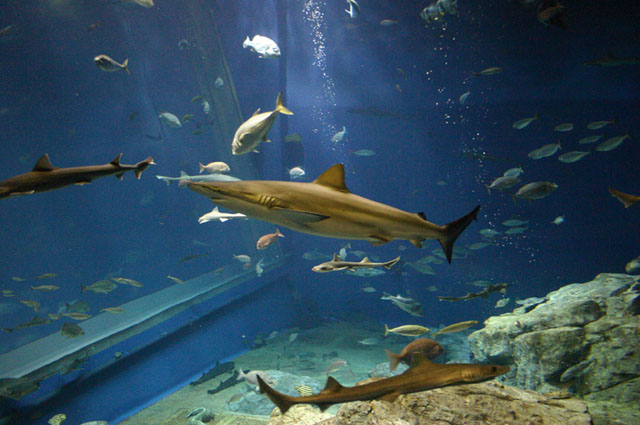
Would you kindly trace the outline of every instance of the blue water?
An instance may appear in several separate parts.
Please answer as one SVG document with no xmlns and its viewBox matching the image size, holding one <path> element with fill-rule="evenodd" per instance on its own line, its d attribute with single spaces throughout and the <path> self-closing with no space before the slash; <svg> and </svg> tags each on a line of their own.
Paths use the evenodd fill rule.
<svg viewBox="0 0 640 425">
<path fill-rule="evenodd" d="M 535 7 L 504 1 L 459 2 L 459 14 L 427 27 L 418 15 L 427 2 L 389 2 L 361 0 L 362 17 L 351 21 L 343 11 L 343 1 L 210 1 L 244 118 L 257 109 L 272 110 L 278 91 L 285 92 L 285 103 L 296 115 L 279 117 L 270 134 L 273 143 L 260 145 L 260 154 L 234 158 L 232 164 L 250 160 L 260 179 L 287 180 L 287 168 L 302 164 L 310 181 L 334 163 L 345 163 L 347 185 L 354 193 L 410 211 L 424 211 L 429 221 L 444 225 L 482 204 L 478 218 L 456 242 L 461 247 L 482 240 L 479 229 L 507 230 L 500 223 L 516 215 L 529 220 L 529 229 L 521 235 L 498 236 L 497 243 L 450 264 L 434 265 L 436 275 L 424 276 L 407 267 L 372 279 L 311 273 L 312 262 L 302 260 L 301 253 L 316 248 L 331 255 L 347 242 L 285 231 L 282 249 L 292 253 L 291 280 L 318 308 L 322 317 L 356 311 L 391 323 L 407 320 L 405 313 L 358 290 L 366 281 L 382 292 L 409 293 L 423 304 L 428 323 L 449 323 L 495 315 L 495 297 L 461 304 L 440 303 L 435 295 L 461 295 L 476 288 L 463 283 L 480 278 L 511 283 L 510 299 L 540 296 L 565 284 L 586 281 L 601 272 L 624 272 L 624 265 L 638 254 L 639 205 L 626 209 L 608 193 L 609 186 L 639 196 L 638 169 L 639 64 L 605 68 L 586 67 L 582 63 L 607 55 L 639 57 L 638 2 L 567 2 L 570 29 L 546 28 L 536 20 Z M 88 293 L 82 297 L 95 307 L 126 302 L 172 284 L 165 276 L 193 277 L 233 262 L 230 255 L 245 253 L 245 221 L 199 225 L 196 218 L 212 209 L 210 202 L 198 194 L 161 183 L 154 175 L 177 176 L 181 169 L 196 175 L 198 162 L 212 161 L 212 146 L 232 142 L 193 135 L 193 122 L 176 131 L 158 122 L 158 112 L 193 113 L 201 121 L 207 118 L 190 99 L 200 92 L 193 70 L 198 48 L 180 49 L 177 42 L 187 37 L 187 13 L 181 2 L 158 0 L 152 9 L 116 2 L 8 1 L 0 5 L 0 27 L 14 26 L 0 41 L 0 100 L 1 180 L 30 170 L 41 155 L 48 152 L 54 165 L 63 167 L 107 163 L 122 151 L 122 163 L 135 163 L 151 155 L 157 164 L 144 172 L 139 182 L 130 173 L 121 181 L 108 177 L 85 186 L 3 200 L 0 283 L 19 295 L 2 299 L 1 327 L 13 327 L 32 318 L 34 312 L 17 301 L 34 298 L 42 303 L 40 314 L 55 313 L 63 303 L 81 298 L 79 288 L 112 274 L 144 281 L 145 288 L 121 287 L 108 296 Z M 507 193 L 487 192 L 484 186 L 518 164 L 524 168 L 523 183 L 545 179 L 559 184 L 558 190 L 546 199 L 514 203 Z M 423 251 L 402 240 L 380 247 L 353 241 L 351 247 L 386 260 L 399 255 L 411 262 L 431 253 L 438 242 L 426 241 Z M 586 130 L 586 123 L 614 118 L 618 123 L 603 128 L 608 138 L 630 132 L 632 138 L 611 152 L 594 152 L 594 145 L 578 145 L 578 139 L 601 131 Z M 565 151 L 589 149 L 593 153 L 575 164 L 563 164 L 554 157 L 533 161 L 526 153 L 559 139 Z M 284 55 L 278 59 L 262 59 L 242 46 L 243 39 L 258 33 L 276 39 Z M 7 349 L 54 331 L 52 325 L 1 335 Z M 128 57 L 131 74 L 102 72 L 91 61 L 102 52 L 120 61 Z M 355 114 L 348 110 L 372 106 L 408 117 L 403 119 Z M 510 162 L 480 161 L 459 156 L 464 150 L 502 158 Z M 536 114 L 542 117 L 520 132 L 511 128 L 513 121 Z M 42 283 L 62 286 L 56 293 L 33 293 L 25 287 Z M 475 78 L 471 74 L 493 66 L 505 68 L 502 74 Z M 349 133 L 341 145 L 333 146 L 330 137 L 345 125 Z M 554 125 L 572 121 L 576 129 L 567 133 L 553 132 Z M 285 134 L 301 133 L 302 144 L 283 143 Z M 35 276 L 50 272 L 59 274 L 53 281 L 33 281 Z M 206 252 L 210 255 L 180 264 L 180 257 Z M 351 153 L 362 148 L 375 151 L 376 155 L 364 158 Z M 377 22 L 392 18 L 400 23 L 386 28 Z M 550 223 L 560 214 L 567 219 L 560 227 Z M 465 105 L 458 104 L 460 94 L 471 91 Z M 10 280 L 14 275 L 28 279 L 23 283 Z M 96 31 L 88 32 L 88 25 L 99 22 Z M 144 135 L 163 136 L 156 142 Z M 434 284 L 438 292 L 424 290 Z"/>
</svg>

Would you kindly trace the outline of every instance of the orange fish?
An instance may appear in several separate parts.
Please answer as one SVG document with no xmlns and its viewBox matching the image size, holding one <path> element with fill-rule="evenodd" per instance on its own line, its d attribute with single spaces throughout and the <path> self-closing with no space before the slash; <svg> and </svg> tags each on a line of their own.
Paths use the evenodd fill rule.
<svg viewBox="0 0 640 425">
<path fill-rule="evenodd" d="M 275 233 L 266 234 L 260 237 L 257 242 L 256 246 L 258 250 L 262 250 L 267 248 L 268 247 L 276 241 L 278 237 L 284 237 L 284 236 L 277 228 Z"/>
<path fill-rule="evenodd" d="M 425 338 L 418 338 L 404 347 L 400 354 L 395 354 L 389 350 L 385 350 L 389 364 L 390 371 L 394 371 L 400 361 L 409 364 L 414 353 L 419 353 L 428 359 L 434 359 L 441 355 L 444 351 L 441 345 L 437 342 L 431 339 Z"/>
</svg>

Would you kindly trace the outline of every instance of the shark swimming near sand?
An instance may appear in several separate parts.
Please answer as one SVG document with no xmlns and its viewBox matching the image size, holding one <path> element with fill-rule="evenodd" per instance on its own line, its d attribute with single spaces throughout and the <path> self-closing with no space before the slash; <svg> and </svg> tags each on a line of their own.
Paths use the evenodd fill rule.
<svg viewBox="0 0 640 425">
<path fill-rule="evenodd" d="M 154 164 L 152 156 L 134 165 L 120 164 L 121 153 L 109 164 L 62 168 L 54 167 L 50 161 L 49 157 L 46 153 L 38 161 L 31 172 L 25 173 L 0 182 L 0 198 L 5 198 L 53 190 L 72 185 L 82 185 L 90 183 L 97 178 L 113 175 L 121 179 L 126 171 L 133 171 L 139 180 L 141 174 L 149 165 Z"/>
<path fill-rule="evenodd" d="M 318 264 L 311 269 L 316 272 L 329 272 L 343 270 L 348 270 L 353 271 L 358 268 L 363 268 L 384 267 L 388 270 L 400 260 L 400 256 L 386 262 L 372 262 L 366 257 L 359 262 L 342 261 L 338 255 L 334 254 L 333 260 Z"/>
<path fill-rule="evenodd" d="M 332 377 L 328 378 L 325 388 L 320 393 L 308 396 L 294 397 L 278 392 L 268 385 L 258 375 L 258 381 L 260 392 L 265 393 L 272 402 L 280 409 L 283 415 L 292 406 L 296 404 L 315 404 L 323 411 L 334 404 L 355 401 L 363 401 L 379 399 L 392 402 L 401 395 L 454 385 L 482 382 L 506 373 L 510 370 L 509 366 L 476 364 L 440 364 L 432 362 L 421 354 L 413 354 L 411 367 L 399 375 L 352 387 L 345 387 Z"/>
<path fill-rule="evenodd" d="M 446 225 L 438 225 L 427 221 L 423 213 L 413 214 L 351 193 L 346 186 L 344 168 L 342 164 L 336 164 L 327 170 L 311 183 L 279 181 L 242 181 L 228 182 L 188 183 L 189 188 L 209 198 L 216 204 L 251 217 L 304 233 L 327 237 L 343 239 L 366 240 L 375 245 L 381 245 L 396 239 L 407 240 L 417 247 L 422 247 L 422 242 L 426 239 L 437 239 L 440 243 L 450 264 L 455 240 L 477 216 L 479 205 L 466 215 Z"/>
</svg>

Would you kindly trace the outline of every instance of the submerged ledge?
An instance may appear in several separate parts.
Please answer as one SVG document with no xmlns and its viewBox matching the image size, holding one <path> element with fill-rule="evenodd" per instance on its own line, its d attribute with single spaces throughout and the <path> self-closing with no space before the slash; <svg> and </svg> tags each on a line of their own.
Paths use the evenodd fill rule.
<svg viewBox="0 0 640 425">
<path fill-rule="evenodd" d="M 256 277 L 256 271 L 252 268 L 246 271 L 234 266 L 221 273 L 210 272 L 186 281 L 182 284 L 176 284 L 121 305 L 124 311 L 118 314 L 104 312 L 80 322 L 84 334 L 74 338 L 64 337 L 60 331 L 24 345 L 0 356 L 0 395 L 18 400 L 26 395 L 39 389 L 40 382 L 58 373 L 64 374 L 76 369 L 89 357 L 155 326 L 195 305 L 222 293 Z M 287 257 L 283 256 L 263 265 L 265 274 L 262 278 L 265 284 L 272 280 L 266 273 L 282 265 Z M 222 304 L 223 306 L 234 300 L 230 299 Z"/>
</svg>

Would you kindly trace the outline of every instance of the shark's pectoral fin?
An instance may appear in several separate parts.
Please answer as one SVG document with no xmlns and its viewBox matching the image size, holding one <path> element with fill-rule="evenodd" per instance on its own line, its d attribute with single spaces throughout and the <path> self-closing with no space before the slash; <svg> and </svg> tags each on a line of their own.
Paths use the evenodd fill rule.
<svg viewBox="0 0 640 425">
<path fill-rule="evenodd" d="M 421 245 L 422 240 L 414 239 L 409 241 L 415 246 L 419 248 L 422 248 L 422 243 Z"/>
<path fill-rule="evenodd" d="M 389 393 L 382 396 L 380 399 L 381 400 L 389 402 L 393 402 L 402 394 L 394 390 L 394 392 Z"/>
<path fill-rule="evenodd" d="M 35 190 L 30 190 L 32 191 L 20 192 L 14 192 L 10 193 L 10 197 L 11 196 L 29 195 L 35 193 Z"/>
<path fill-rule="evenodd" d="M 316 403 L 316 404 L 320 410 L 324 412 L 327 409 L 332 406 L 333 403 Z"/>
<path fill-rule="evenodd" d="M 378 235 L 368 235 L 368 239 L 371 244 L 375 246 L 380 246 L 392 241 L 392 239 L 390 238 Z"/>
<path fill-rule="evenodd" d="M 123 180 L 124 172 L 122 173 L 116 174 L 115 177 L 116 177 L 120 180 Z"/>
<path fill-rule="evenodd" d="M 263 136 L 262 142 L 268 143 L 272 143 L 270 142 L 272 141 L 265 136 L 264 138 Z"/>
<path fill-rule="evenodd" d="M 319 222 L 330 217 L 325 215 L 315 213 L 300 211 L 293 210 L 282 208 L 275 207 L 274 210 L 278 211 L 281 216 L 287 220 L 300 225 L 306 225 Z"/>
<path fill-rule="evenodd" d="M 83 185 L 91 183 L 91 179 L 81 179 L 83 180 L 76 181 L 75 184 L 76 185 Z"/>
</svg>

